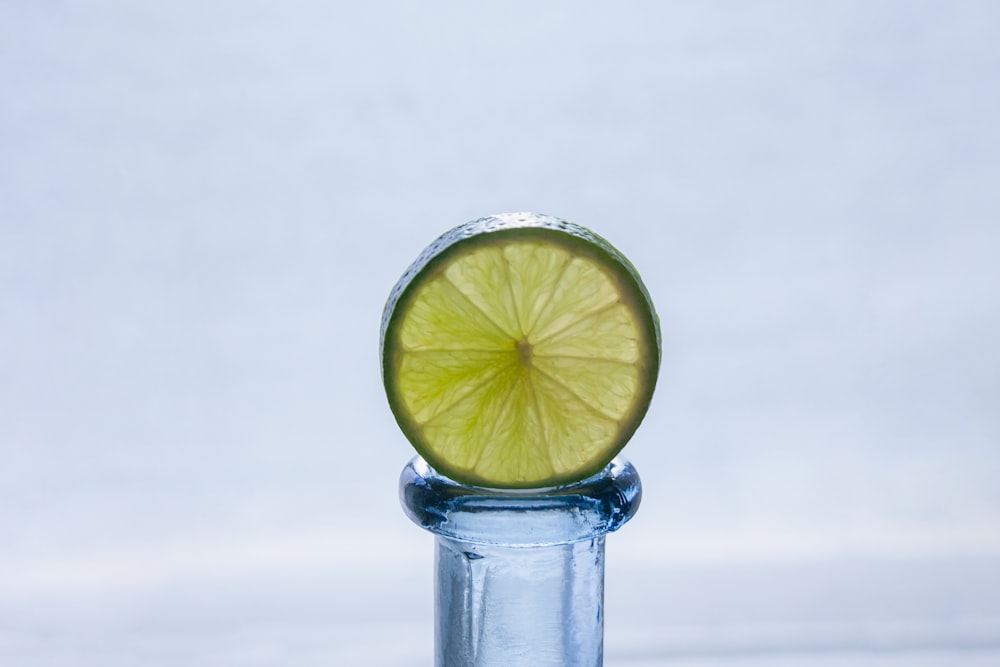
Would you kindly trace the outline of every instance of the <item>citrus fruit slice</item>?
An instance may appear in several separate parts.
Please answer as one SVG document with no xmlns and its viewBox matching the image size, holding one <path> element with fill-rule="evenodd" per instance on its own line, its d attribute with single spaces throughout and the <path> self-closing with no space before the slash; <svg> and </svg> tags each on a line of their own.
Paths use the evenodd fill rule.
<svg viewBox="0 0 1000 667">
<path fill-rule="evenodd" d="M 578 481 L 598 472 L 620 451 L 646 414 L 660 363 L 659 325 L 651 300 L 633 265 L 605 240 L 581 226 L 548 216 L 520 213 L 487 217 L 455 228 L 432 243 L 399 280 L 386 304 L 381 329 L 381 364 L 389 404 L 400 427 L 421 456 L 439 472 L 463 484 L 499 488 L 540 488 Z"/>
</svg>

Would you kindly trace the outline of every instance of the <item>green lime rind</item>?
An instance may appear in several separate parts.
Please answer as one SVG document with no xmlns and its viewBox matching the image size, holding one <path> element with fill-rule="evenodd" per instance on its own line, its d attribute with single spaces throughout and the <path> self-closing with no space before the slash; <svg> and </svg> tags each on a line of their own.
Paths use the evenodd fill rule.
<svg viewBox="0 0 1000 667">
<path fill-rule="evenodd" d="M 581 226 L 555 217 L 531 213 L 512 213 L 486 217 L 458 226 L 442 235 L 427 247 L 401 277 L 392 290 L 383 312 L 380 336 L 380 362 L 389 405 L 400 428 L 419 454 L 439 472 L 461 483 L 476 486 L 500 488 L 541 488 L 576 482 L 599 472 L 629 441 L 647 412 L 655 386 L 661 359 L 661 342 L 659 322 L 649 293 L 632 263 L 604 238 Z M 641 369 L 642 385 L 628 417 L 622 420 L 616 441 L 587 467 L 574 469 L 571 473 L 535 480 L 501 480 L 479 476 L 466 469 L 457 468 L 437 454 L 431 445 L 422 438 L 420 425 L 413 420 L 396 385 L 395 369 L 399 367 L 401 344 L 398 338 L 400 320 L 407 314 L 411 300 L 420 290 L 421 285 L 459 254 L 473 248 L 517 239 L 548 240 L 577 256 L 588 257 L 610 272 L 622 287 L 622 298 L 632 301 L 629 308 L 640 318 L 639 329 L 645 339 L 643 347 L 647 354 Z"/>
</svg>

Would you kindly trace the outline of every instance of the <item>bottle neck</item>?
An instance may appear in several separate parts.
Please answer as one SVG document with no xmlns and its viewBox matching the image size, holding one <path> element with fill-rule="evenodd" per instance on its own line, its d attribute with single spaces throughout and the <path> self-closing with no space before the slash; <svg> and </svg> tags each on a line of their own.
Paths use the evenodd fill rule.
<svg viewBox="0 0 1000 667">
<path fill-rule="evenodd" d="M 435 654 L 437 667 L 507 667 L 523 665 L 527 667 L 601 667 L 603 654 L 603 618 L 604 536 L 567 544 L 522 548 L 477 545 L 438 536 L 436 542 L 435 617 Z"/>
<path fill-rule="evenodd" d="M 514 492 L 465 487 L 439 475 L 418 457 L 404 469 L 400 482 L 401 502 L 410 519 L 436 535 L 436 593 L 435 598 L 436 660 L 438 667 L 481 667 L 529 665 L 533 667 L 596 667 L 603 663 L 603 588 L 605 535 L 633 517 L 641 497 L 641 484 L 633 466 L 617 459 L 600 474 L 576 484 L 538 491 Z"/>
</svg>

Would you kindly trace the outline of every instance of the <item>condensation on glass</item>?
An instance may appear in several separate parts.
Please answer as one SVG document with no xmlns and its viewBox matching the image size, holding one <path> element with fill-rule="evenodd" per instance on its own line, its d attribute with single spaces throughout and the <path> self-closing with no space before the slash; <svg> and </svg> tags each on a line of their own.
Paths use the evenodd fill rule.
<svg viewBox="0 0 1000 667">
<path fill-rule="evenodd" d="M 435 664 L 440 667 L 599 667 L 603 660 L 603 601 L 605 536 L 631 519 L 641 499 L 641 484 L 634 466 L 619 457 L 599 474 L 575 484 L 542 490 L 512 491 L 465 487 L 437 473 L 418 456 L 405 467 L 400 478 L 400 496 L 405 512 L 415 523 L 436 535 L 435 621 Z"/>
</svg>

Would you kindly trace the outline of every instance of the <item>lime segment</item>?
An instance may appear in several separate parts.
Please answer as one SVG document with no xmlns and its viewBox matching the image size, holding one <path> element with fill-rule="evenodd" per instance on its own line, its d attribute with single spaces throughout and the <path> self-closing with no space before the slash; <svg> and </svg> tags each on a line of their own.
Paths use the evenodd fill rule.
<svg viewBox="0 0 1000 667">
<path fill-rule="evenodd" d="M 545 216 L 515 214 L 484 219 L 459 227 L 437 241 L 401 279 L 387 305 L 383 319 L 382 346 L 383 376 L 392 410 L 405 435 L 431 465 L 459 482 L 482 486 L 528 488 L 578 481 L 602 469 L 624 445 L 647 410 L 659 365 L 659 329 L 651 301 L 634 268 L 608 243 L 581 227 Z"/>
</svg>

